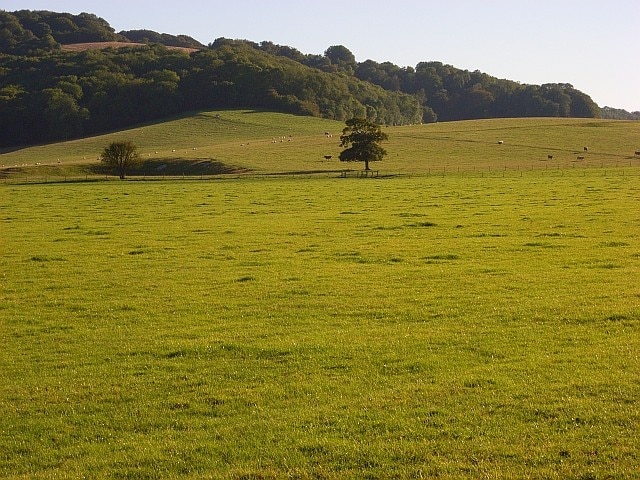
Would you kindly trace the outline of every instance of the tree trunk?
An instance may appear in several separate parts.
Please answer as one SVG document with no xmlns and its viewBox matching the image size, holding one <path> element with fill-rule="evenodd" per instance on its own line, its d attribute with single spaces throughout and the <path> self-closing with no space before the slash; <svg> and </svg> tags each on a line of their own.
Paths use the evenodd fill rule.
<svg viewBox="0 0 640 480">
<path fill-rule="evenodd" d="M 369 165 L 369 161 L 367 160 L 365 160 L 365 171 L 369 171 L 370 170 Z"/>
</svg>

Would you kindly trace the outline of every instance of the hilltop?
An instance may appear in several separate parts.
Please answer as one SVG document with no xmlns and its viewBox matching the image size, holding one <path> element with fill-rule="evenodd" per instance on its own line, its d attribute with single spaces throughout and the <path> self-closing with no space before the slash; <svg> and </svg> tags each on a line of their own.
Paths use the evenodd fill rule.
<svg viewBox="0 0 640 480">
<path fill-rule="evenodd" d="M 477 71 L 472 72 L 434 61 L 422 62 L 414 67 L 399 67 L 389 62 L 357 61 L 347 47 L 340 45 L 329 46 L 323 55 L 305 54 L 294 48 L 265 41 L 260 43 L 220 38 L 206 46 L 185 35 L 176 36 L 145 30 L 116 32 L 107 21 L 94 15 L 21 10 L 17 12 L 0 11 L 0 145 L 6 147 L 84 137 L 202 109 L 254 108 L 342 121 L 353 116 L 360 116 L 387 125 L 470 119 L 524 117 L 568 117 L 599 118 L 602 111 L 589 96 L 568 84 L 525 85 Z"/>
</svg>

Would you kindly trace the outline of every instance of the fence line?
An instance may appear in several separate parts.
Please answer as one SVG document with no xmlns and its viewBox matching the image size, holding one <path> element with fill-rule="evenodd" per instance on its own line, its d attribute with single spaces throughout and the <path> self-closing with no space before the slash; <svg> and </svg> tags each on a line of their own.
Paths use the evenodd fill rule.
<svg viewBox="0 0 640 480">
<path fill-rule="evenodd" d="M 534 175 L 551 177 L 555 176 L 596 177 L 609 177 L 640 176 L 640 163 L 629 162 L 629 165 L 574 166 L 569 167 L 558 164 L 552 166 L 546 165 L 542 168 L 531 165 L 530 168 L 504 166 L 500 167 L 472 168 L 464 168 L 447 166 L 429 168 L 425 171 L 396 172 L 381 170 L 368 170 L 303 171 L 269 174 L 247 173 L 204 175 L 157 175 L 127 176 L 126 181 L 195 181 L 199 180 L 206 181 L 249 178 L 310 177 L 379 179 L 395 177 L 449 177 L 472 178 L 522 178 Z M 0 183 L 8 185 L 13 184 L 33 184 L 99 182 L 120 181 L 119 176 L 105 175 L 76 175 L 72 176 L 56 175 L 31 175 L 3 174 L 0 169 Z"/>
</svg>

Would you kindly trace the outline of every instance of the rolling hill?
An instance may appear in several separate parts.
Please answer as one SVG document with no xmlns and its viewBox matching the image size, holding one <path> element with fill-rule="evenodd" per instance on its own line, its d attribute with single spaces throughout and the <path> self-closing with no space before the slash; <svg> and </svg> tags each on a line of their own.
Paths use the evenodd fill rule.
<svg viewBox="0 0 640 480">
<path fill-rule="evenodd" d="M 362 165 L 338 162 L 340 132 L 345 124 L 340 121 L 255 110 L 218 110 L 206 111 L 103 135 L 46 145 L 17 149 L 0 155 L 0 176 L 6 179 L 45 177 L 53 178 L 105 175 L 96 158 L 109 142 L 124 139 L 132 140 L 138 147 L 145 164 L 134 175 L 151 177 L 169 175 L 264 175 L 290 173 L 338 175 L 343 169 L 360 169 Z M 383 161 L 371 165 L 386 175 L 415 175 L 506 171 L 511 172 L 546 169 L 567 169 L 637 165 L 640 161 L 633 153 L 637 148 L 637 123 L 630 121 L 598 120 L 589 119 L 526 118 L 522 119 L 494 119 L 383 127 L 390 140 L 383 145 L 390 152 Z M 332 155 L 332 160 L 325 160 L 324 155 Z"/>
<path fill-rule="evenodd" d="M 91 14 L 74 14 L 25 10 L 16 12 L 1 11 L 0 66 L 0 148 L 63 140 L 99 134 L 194 111 L 236 108 L 258 109 L 341 121 L 358 115 L 387 126 L 487 118 L 537 117 L 594 118 L 601 116 L 601 110 L 588 95 L 567 84 L 524 85 L 477 71 L 472 72 L 434 61 L 421 62 L 413 68 L 371 61 L 358 62 L 348 48 L 340 45 L 329 46 L 323 55 L 305 54 L 292 47 L 277 45 L 268 41 L 256 42 L 219 38 L 206 47 L 186 35 L 173 36 L 146 30 L 136 30 L 116 33 L 107 21 Z"/>
</svg>

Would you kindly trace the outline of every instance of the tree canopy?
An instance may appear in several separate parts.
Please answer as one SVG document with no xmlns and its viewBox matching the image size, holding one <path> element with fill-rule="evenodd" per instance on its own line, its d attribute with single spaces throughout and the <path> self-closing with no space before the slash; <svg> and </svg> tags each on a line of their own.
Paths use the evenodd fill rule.
<svg viewBox="0 0 640 480">
<path fill-rule="evenodd" d="M 346 125 L 342 132 L 340 139 L 340 147 L 347 147 L 340 154 L 339 159 L 342 161 L 356 161 L 365 163 L 365 170 L 370 170 L 369 166 L 369 162 L 382 160 L 387 153 L 385 149 L 380 146 L 380 142 L 388 140 L 388 136 L 382 131 L 380 126 L 363 118 L 353 118 L 346 121 Z"/>
<path fill-rule="evenodd" d="M 120 141 L 118 142 L 112 142 L 111 144 L 104 148 L 100 158 L 102 163 L 111 168 L 119 175 L 120 179 L 125 179 L 128 170 L 129 170 L 139 162 L 140 158 L 137 152 L 137 147 L 130 141 Z"/>
</svg>

